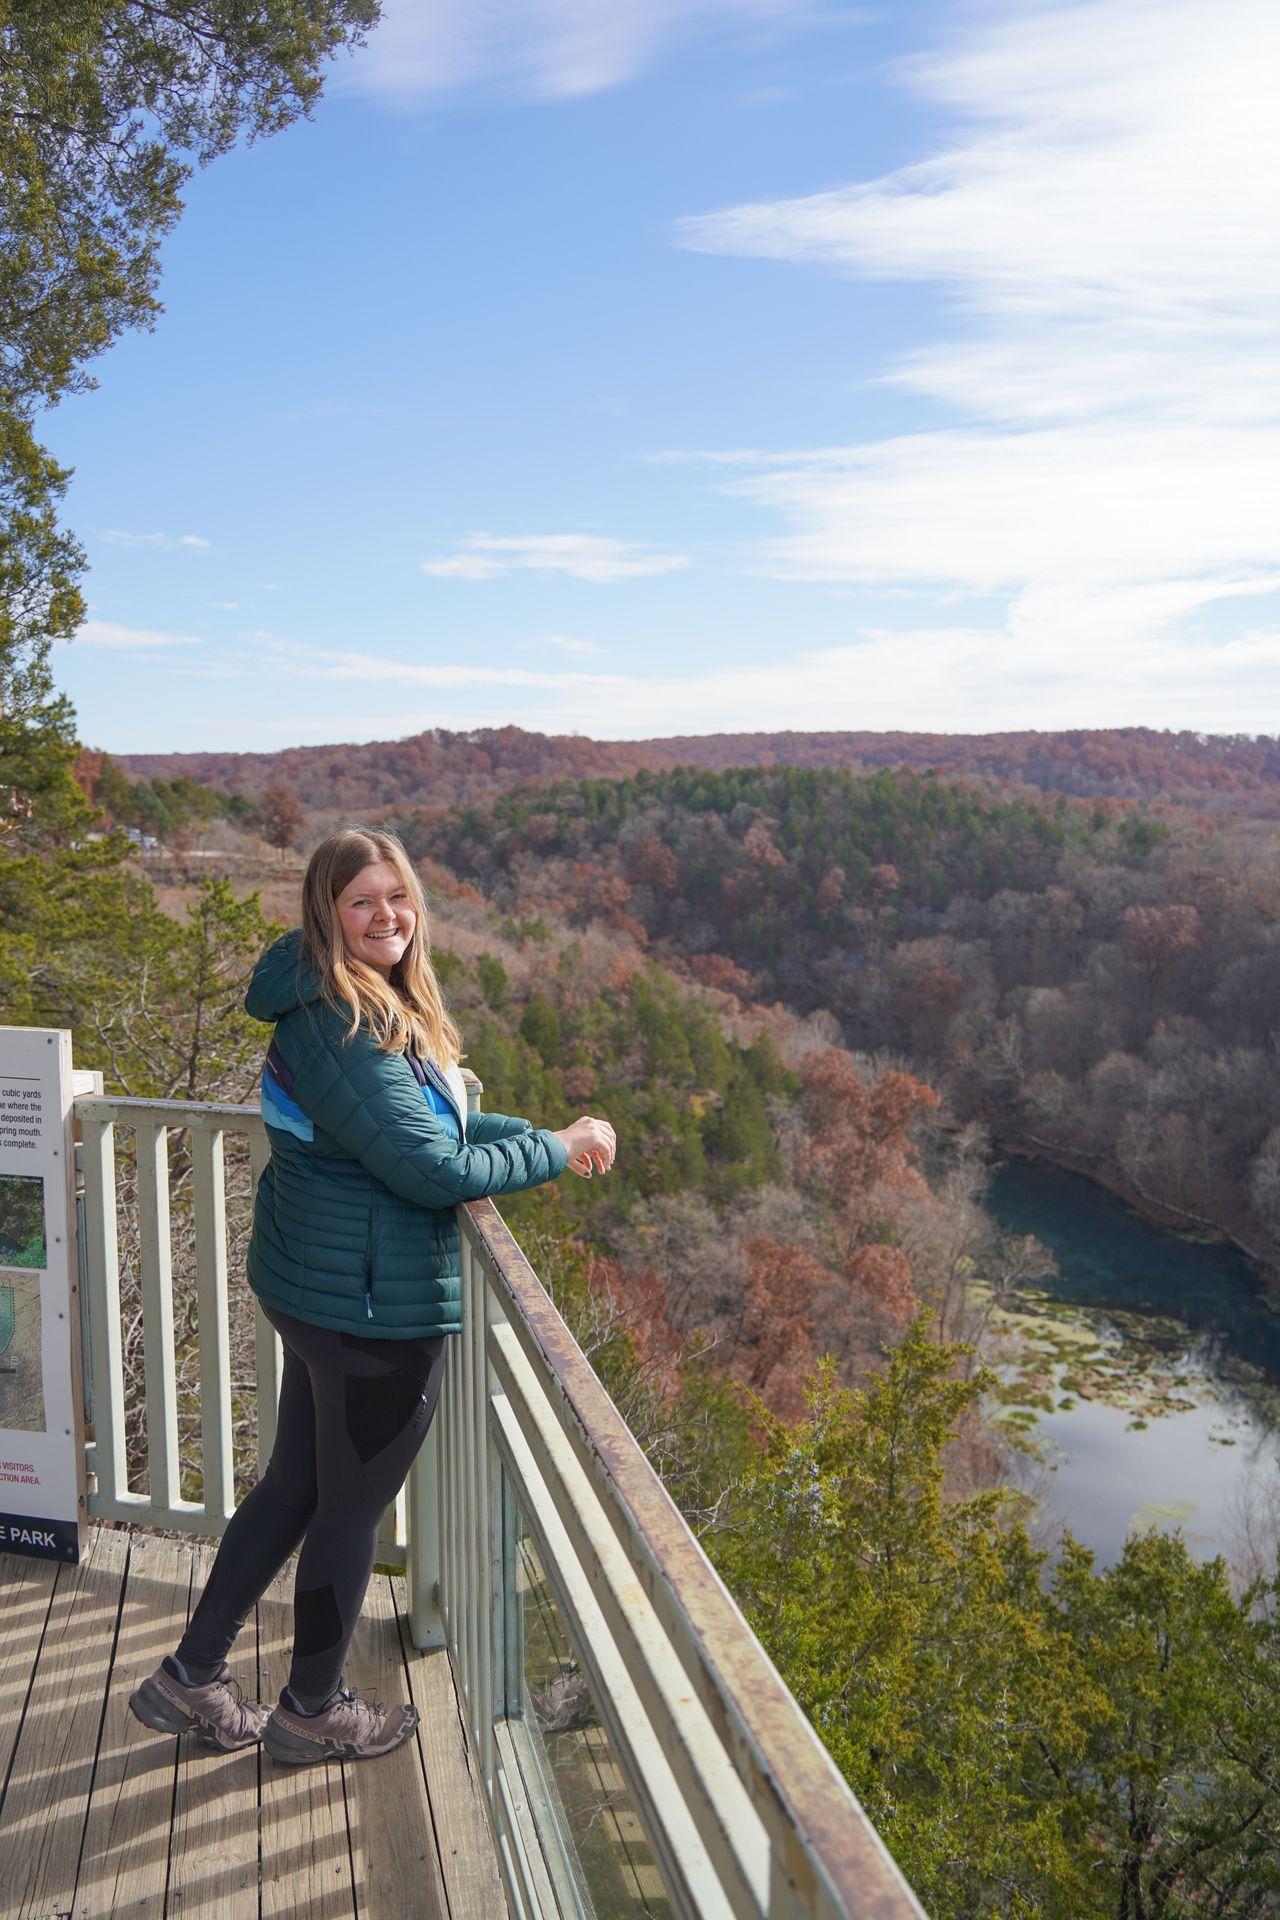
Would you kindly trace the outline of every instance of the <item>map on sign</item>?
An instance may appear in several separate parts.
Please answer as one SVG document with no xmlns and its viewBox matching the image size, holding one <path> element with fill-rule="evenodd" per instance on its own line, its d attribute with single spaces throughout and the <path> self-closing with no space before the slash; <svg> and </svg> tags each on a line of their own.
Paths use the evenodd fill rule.
<svg viewBox="0 0 1280 1920">
<path fill-rule="evenodd" d="M 42 1353 L 42 1325 L 39 1275 L 0 1275 L 0 1429 L 28 1432 L 45 1430 Z"/>
</svg>

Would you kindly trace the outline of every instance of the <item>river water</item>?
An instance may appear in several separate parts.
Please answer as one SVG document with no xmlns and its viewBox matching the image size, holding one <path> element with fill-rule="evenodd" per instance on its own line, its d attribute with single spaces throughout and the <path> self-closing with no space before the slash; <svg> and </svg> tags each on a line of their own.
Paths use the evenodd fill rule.
<svg viewBox="0 0 1280 1920">
<path fill-rule="evenodd" d="M 1060 1274 L 1021 1288 L 1017 1301 L 993 1317 L 1007 1331 L 996 1410 L 1038 1451 L 1048 1472 L 1027 1469 L 1048 1520 L 1063 1523 L 1106 1564 L 1118 1559 L 1131 1524 L 1180 1525 L 1189 1548 L 1198 1558 L 1238 1551 L 1243 1506 L 1280 1490 L 1280 1302 L 1268 1296 L 1254 1267 L 1232 1248 L 1184 1238 L 1143 1220 L 1103 1188 L 1044 1163 L 1010 1158 L 995 1170 L 988 1200 L 990 1211 L 1007 1231 L 1034 1235 L 1056 1255 Z"/>
</svg>

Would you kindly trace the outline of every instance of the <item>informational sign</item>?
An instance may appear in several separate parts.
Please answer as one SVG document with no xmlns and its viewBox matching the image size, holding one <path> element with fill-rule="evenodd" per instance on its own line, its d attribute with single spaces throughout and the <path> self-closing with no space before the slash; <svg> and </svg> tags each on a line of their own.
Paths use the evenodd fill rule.
<svg viewBox="0 0 1280 1920">
<path fill-rule="evenodd" d="M 79 1316 L 74 1194 L 73 1083 L 70 1036 L 66 1031 L 0 1026 L 0 1550 L 76 1562 L 86 1544 L 85 1453 L 80 1381 Z"/>
</svg>

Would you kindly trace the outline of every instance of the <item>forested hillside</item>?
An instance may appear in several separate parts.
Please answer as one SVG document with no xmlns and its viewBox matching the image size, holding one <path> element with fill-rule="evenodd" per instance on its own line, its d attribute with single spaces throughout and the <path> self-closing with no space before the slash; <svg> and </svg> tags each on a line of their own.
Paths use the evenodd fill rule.
<svg viewBox="0 0 1280 1920">
<path fill-rule="evenodd" d="M 980 1119 L 1001 1138 L 1034 1145 L 1103 1172 L 1150 1206 L 1227 1231 L 1272 1269 L 1280 1267 L 1280 871 L 1272 838 L 1099 802 L 1010 800 L 973 786 L 912 774 L 684 769 L 514 793 L 489 806 L 401 822 L 416 855 L 434 858 L 502 904 L 551 904 L 580 925 L 612 924 L 701 980 L 741 995 L 834 1014 L 847 1047 L 866 1053 L 888 1048 L 943 1091 L 961 1116 Z"/>
<path fill-rule="evenodd" d="M 131 780 L 183 777 L 255 801 L 272 785 L 284 785 L 306 812 L 328 817 L 336 810 L 375 807 L 440 806 L 487 800 L 518 784 L 573 778 L 626 778 L 643 769 L 662 770 L 681 765 L 714 770 L 784 766 L 872 771 L 883 768 L 912 769 L 1079 797 L 1170 802 L 1263 818 L 1280 818 L 1280 741 L 1270 736 L 1213 736 L 1136 727 L 1101 730 L 1030 731 L 983 735 L 847 732 L 720 734 L 627 741 L 597 741 L 578 735 L 546 735 L 510 726 L 459 732 L 436 728 L 396 741 L 293 748 L 273 753 L 139 754 L 116 756 Z"/>
</svg>

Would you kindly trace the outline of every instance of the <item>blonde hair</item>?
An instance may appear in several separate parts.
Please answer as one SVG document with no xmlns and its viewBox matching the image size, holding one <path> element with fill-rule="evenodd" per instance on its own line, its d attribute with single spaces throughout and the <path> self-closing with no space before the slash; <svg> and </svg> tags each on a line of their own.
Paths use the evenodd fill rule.
<svg viewBox="0 0 1280 1920">
<path fill-rule="evenodd" d="M 464 1058 L 460 1031 L 446 1010 L 443 993 L 431 962 L 426 905 L 420 882 L 399 837 L 386 830 L 346 827 L 327 836 L 313 851 L 307 865 L 302 887 L 302 945 L 321 986 L 322 997 L 337 1013 L 349 1016 L 348 1040 L 365 1024 L 382 1051 L 397 1052 L 409 1048 L 445 1067 Z M 336 899 L 364 868 L 382 861 L 393 866 L 416 914 L 415 933 L 389 978 L 347 953 Z"/>
</svg>

